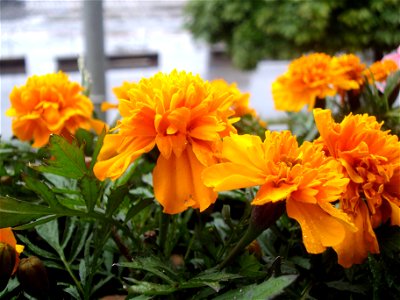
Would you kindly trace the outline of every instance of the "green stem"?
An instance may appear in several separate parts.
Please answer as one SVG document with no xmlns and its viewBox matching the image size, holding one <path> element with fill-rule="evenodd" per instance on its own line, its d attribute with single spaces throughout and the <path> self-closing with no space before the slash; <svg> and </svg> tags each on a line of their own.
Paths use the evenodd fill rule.
<svg viewBox="0 0 400 300">
<path fill-rule="evenodd" d="M 236 245 L 226 257 L 223 261 L 218 267 L 221 270 L 229 264 L 241 251 L 261 234 L 264 230 L 268 228 L 276 222 L 283 213 L 285 209 L 285 201 L 279 201 L 277 202 L 273 202 L 267 203 L 263 205 L 257 206 L 259 205 L 253 206 L 249 222 L 249 225 L 246 231 L 242 237 Z"/>
<path fill-rule="evenodd" d="M 82 295 L 84 295 L 84 291 L 82 286 L 78 279 L 76 278 L 69 265 L 64 255 L 60 253 L 60 258 L 64 265 L 67 271 L 70 275 L 75 284 Z"/>
<path fill-rule="evenodd" d="M 170 221 L 170 215 L 166 214 L 165 214 L 161 212 L 160 218 L 159 233 L 159 246 L 162 251 L 166 254 L 166 251 L 165 246 L 168 233 L 168 229 Z"/>
<path fill-rule="evenodd" d="M 226 257 L 218 267 L 218 269 L 222 270 L 224 268 L 248 245 L 260 235 L 263 231 L 264 230 L 258 230 L 252 226 L 250 224 L 245 233 L 236 245 Z"/>
</svg>

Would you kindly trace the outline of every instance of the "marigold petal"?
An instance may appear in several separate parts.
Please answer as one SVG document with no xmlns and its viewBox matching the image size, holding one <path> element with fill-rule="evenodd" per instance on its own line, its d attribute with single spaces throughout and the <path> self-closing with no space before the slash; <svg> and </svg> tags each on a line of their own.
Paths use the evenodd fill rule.
<svg viewBox="0 0 400 300">
<path fill-rule="evenodd" d="M 265 176 L 261 173 L 254 173 L 254 170 L 245 166 L 236 164 L 234 163 L 228 162 L 210 166 L 203 171 L 202 176 L 205 186 L 213 187 L 215 191 L 221 191 L 230 190 L 254 186 L 262 184 L 265 180 L 264 178 Z"/>
<path fill-rule="evenodd" d="M 183 153 L 178 157 L 173 154 L 167 160 L 164 156 L 160 155 L 153 171 L 153 184 L 155 197 L 163 207 L 165 213 L 172 214 L 180 213 L 189 207 L 198 208 L 202 211 L 209 207 L 217 199 L 217 194 L 212 189 L 205 186 L 202 181 L 200 175 L 205 167 L 198 161 L 191 148 L 187 147 Z"/>
<path fill-rule="evenodd" d="M 291 184 L 281 183 L 277 185 L 272 181 L 268 181 L 261 186 L 255 197 L 252 202 L 253 205 L 261 205 L 270 202 L 275 202 L 284 200 L 294 191 L 299 187 L 295 184 Z"/>
<path fill-rule="evenodd" d="M 122 136 L 118 134 L 110 134 L 105 136 L 103 146 L 98 156 L 98 160 L 93 169 L 95 176 L 100 180 L 105 180 L 105 178 L 110 178 L 114 180 L 121 176 L 126 170 L 131 163 L 144 153 L 148 152 L 153 148 L 155 143 L 152 138 L 139 137 L 135 139 Z"/>
<path fill-rule="evenodd" d="M 317 204 L 301 203 L 291 199 L 289 199 L 286 206 L 288 216 L 297 220 L 301 227 L 304 245 L 305 245 L 307 252 L 315 254 L 323 252 L 327 247 L 331 247 L 337 245 L 342 242 L 345 236 L 345 229 L 343 224 L 338 220 L 320 208 Z"/>
<path fill-rule="evenodd" d="M 7 227 L 5 228 L 0 228 L 0 242 L 2 242 L 9 245 L 13 248 L 15 249 L 16 247 L 16 240 L 11 228 L 12 227 Z"/>
<path fill-rule="evenodd" d="M 341 243 L 332 246 L 337 253 L 338 257 L 338 263 L 347 269 L 354 264 L 360 264 L 365 260 L 369 253 L 379 253 L 379 246 L 370 221 L 368 209 L 364 202 L 360 202 L 358 208 L 353 215 L 350 216 L 353 222 L 358 229 L 355 233 L 349 230 L 345 230 L 345 237 Z"/>
</svg>

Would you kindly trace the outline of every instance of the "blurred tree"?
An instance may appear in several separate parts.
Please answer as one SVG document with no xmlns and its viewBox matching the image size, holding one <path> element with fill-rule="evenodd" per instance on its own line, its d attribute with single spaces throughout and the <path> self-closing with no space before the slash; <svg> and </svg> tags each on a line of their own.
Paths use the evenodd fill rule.
<svg viewBox="0 0 400 300">
<path fill-rule="evenodd" d="M 351 52 L 372 50 L 375 60 L 380 59 L 383 54 L 397 47 L 400 43 L 400 0 L 365 0 L 361 1 L 347 0 L 320 0 L 316 1 L 292 0 L 252 0 L 248 1 L 236 0 L 190 0 L 185 7 L 186 17 L 185 25 L 195 37 L 203 39 L 210 43 L 224 42 L 235 65 L 244 69 L 253 69 L 259 60 L 266 58 L 291 59 L 305 52 L 312 51 L 321 51 L 331 54 L 340 51 Z"/>
</svg>

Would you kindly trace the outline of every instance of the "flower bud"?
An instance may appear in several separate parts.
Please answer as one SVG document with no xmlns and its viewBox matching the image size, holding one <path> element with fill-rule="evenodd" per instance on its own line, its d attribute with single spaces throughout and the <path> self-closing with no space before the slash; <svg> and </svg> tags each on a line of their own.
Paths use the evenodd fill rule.
<svg viewBox="0 0 400 300">
<path fill-rule="evenodd" d="M 182 269 L 184 266 L 185 265 L 184 258 L 182 255 L 178 254 L 172 254 L 170 257 L 170 261 L 174 269 L 177 270 Z"/>
<path fill-rule="evenodd" d="M 21 259 L 18 269 L 17 274 L 18 280 L 19 280 L 24 291 L 30 295 L 38 298 L 42 298 L 47 296 L 49 291 L 49 282 L 48 278 L 47 271 L 43 263 L 37 256 L 32 256 L 27 258 Z"/>
<path fill-rule="evenodd" d="M 11 276 L 16 262 L 16 253 L 15 249 L 8 244 L 0 242 L 0 291 L 1 291 L 6 287 Z"/>
</svg>

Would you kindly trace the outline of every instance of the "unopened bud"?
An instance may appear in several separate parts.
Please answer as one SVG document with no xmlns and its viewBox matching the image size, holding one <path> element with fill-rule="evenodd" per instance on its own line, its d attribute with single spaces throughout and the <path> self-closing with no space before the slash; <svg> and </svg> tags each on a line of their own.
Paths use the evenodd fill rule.
<svg viewBox="0 0 400 300">
<path fill-rule="evenodd" d="M 43 263 L 37 256 L 32 256 L 27 258 L 21 259 L 18 269 L 17 274 L 18 279 L 21 284 L 24 291 L 33 296 L 38 298 L 42 298 L 47 296 L 49 291 L 49 282 L 48 278 L 47 271 Z"/>
<path fill-rule="evenodd" d="M 16 251 L 8 244 L 0 242 L 0 291 L 1 291 L 6 287 L 15 267 L 16 259 Z"/>
<path fill-rule="evenodd" d="M 183 256 L 179 254 L 172 254 L 170 257 L 170 261 L 174 269 L 181 269 L 183 268 L 185 263 L 184 260 Z"/>
</svg>

